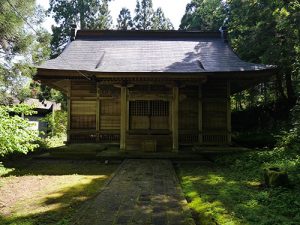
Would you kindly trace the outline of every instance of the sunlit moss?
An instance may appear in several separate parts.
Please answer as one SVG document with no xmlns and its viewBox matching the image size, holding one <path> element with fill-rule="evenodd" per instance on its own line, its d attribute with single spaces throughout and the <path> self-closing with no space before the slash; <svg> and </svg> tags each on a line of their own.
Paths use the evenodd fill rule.
<svg viewBox="0 0 300 225">
<path fill-rule="evenodd" d="M 79 204 L 89 199 L 97 194 L 107 179 L 116 168 L 119 165 L 106 165 L 96 162 L 64 161 L 42 162 L 38 161 L 35 163 L 18 169 L 15 173 L 9 174 L 7 183 L 14 182 L 22 182 L 23 177 L 33 177 L 42 182 L 42 186 L 38 192 L 27 193 L 30 195 L 26 195 L 19 202 L 11 207 L 11 214 L 3 217 L 0 216 L 0 224 L 15 224 L 19 225 L 28 224 L 69 224 L 62 221 L 69 221 L 79 206 Z M 9 178 L 17 174 L 18 178 L 13 180 Z M 46 182 L 43 183 L 44 178 Z"/>
<path fill-rule="evenodd" d="M 196 170 L 194 165 L 181 165 L 178 171 L 182 186 L 190 207 L 194 213 L 194 217 L 198 224 L 205 225 L 213 225 L 217 224 L 224 225 L 264 225 L 268 224 L 279 225 L 283 224 L 287 225 L 300 224 L 300 199 L 300 193 L 298 185 L 291 188 L 267 188 L 262 185 L 262 177 L 257 165 L 252 166 L 246 165 L 248 161 L 244 160 L 244 162 L 230 166 L 215 165 L 214 168 L 203 166 L 197 166 Z M 292 177 L 296 182 L 297 174 L 295 173 Z M 285 167 L 293 164 L 286 161 Z M 199 177 L 199 179 L 188 179 L 192 177 Z M 250 161 L 251 165 L 255 162 Z"/>
<path fill-rule="evenodd" d="M 212 174 L 208 174 L 207 179 L 204 180 L 203 182 L 204 182 L 211 185 L 215 185 L 220 183 L 224 183 L 225 181 L 224 177 L 218 176 L 220 175 Z"/>
</svg>

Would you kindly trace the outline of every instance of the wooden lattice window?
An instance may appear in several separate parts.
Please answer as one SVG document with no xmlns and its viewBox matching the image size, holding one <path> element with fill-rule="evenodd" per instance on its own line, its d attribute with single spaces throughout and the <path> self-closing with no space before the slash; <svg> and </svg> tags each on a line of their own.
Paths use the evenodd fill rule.
<svg viewBox="0 0 300 225">
<path fill-rule="evenodd" d="M 150 109 L 149 105 L 150 101 L 138 100 L 140 101 L 131 101 L 130 104 L 130 115 L 133 116 L 148 116 L 150 113 Z"/>
<path fill-rule="evenodd" d="M 165 101 L 161 101 L 159 100 L 157 101 L 153 100 L 149 101 L 143 100 L 140 100 L 136 101 L 131 101 L 130 104 L 130 115 L 133 116 L 169 116 L 169 102 Z"/>
<path fill-rule="evenodd" d="M 169 102 L 165 101 L 150 101 L 150 112 L 151 116 L 162 116 L 164 117 L 169 116 Z"/>
<path fill-rule="evenodd" d="M 137 101 L 130 101 L 129 106 L 130 125 L 130 129 L 141 129 L 148 130 L 169 129 L 169 102 L 167 101 L 155 100 L 139 100 Z"/>
</svg>

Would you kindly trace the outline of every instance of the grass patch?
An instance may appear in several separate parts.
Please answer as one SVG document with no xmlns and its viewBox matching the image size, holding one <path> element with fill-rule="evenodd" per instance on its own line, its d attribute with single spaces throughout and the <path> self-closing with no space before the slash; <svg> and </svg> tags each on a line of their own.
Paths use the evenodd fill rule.
<svg viewBox="0 0 300 225">
<path fill-rule="evenodd" d="M 197 224 L 206 225 L 213 225 L 217 224 L 224 225 L 283 225 L 281 224 L 290 225 L 300 224 L 300 176 L 299 178 L 300 165 L 299 156 L 290 154 L 280 148 L 274 151 L 245 153 L 234 156 L 227 156 L 217 159 L 214 166 L 188 165 L 179 165 L 178 172 L 184 192 L 189 202 L 190 207 L 194 213 Z M 262 181 L 262 169 L 268 166 L 276 166 L 288 171 L 292 186 L 289 188 L 268 188 L 263 185 Z"/>
<path fill-rule="evenodd" d="M 3 165 L 1 170 L 2 172 L 0 179 L 1 188 L 0 186 L 0 224 L 20 225 L 47 224 L 69 224 L 81 204 L 96 195 L 101 189 L 105 182 L 117 167 L 116 164 L 105 165 L 96 161 L 38 161 L 26 160 L 26 161 L 10 163 Z"/>
</svg>

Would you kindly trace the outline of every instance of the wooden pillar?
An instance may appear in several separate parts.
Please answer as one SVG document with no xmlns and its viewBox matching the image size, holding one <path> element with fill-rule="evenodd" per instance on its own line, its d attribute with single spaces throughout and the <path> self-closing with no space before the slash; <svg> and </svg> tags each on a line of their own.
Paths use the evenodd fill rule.
<svg viewBox="0 0 300 225">
<path fill-rule="evenodd" d="M 203 107 L 202 103 L 203 105 L 202 92 L 202 84 L 199 85 L 198 100 L 198 127 L 199 133 L 198 140 L 199 144 L 203 144 Z"/>
<path fill-rule="evenodd" d="M 231 101 L 230 97 L 231 89 L 230 81 L 227 81 L 227 143 L 230 144 L 231 144 Z"/>
<path fill-rule="evenodd" d="M 127 150 L 126 149 L 126 136 L 127 118 L 127 88 L 126 86 L 122 86 L 121 89 L 121 110 L 120 127 L 120 149 L 123 151 Z"/>
<path fill-rule="evenodd" d="M 100 106 L 101 108 L 100 103 L 100 87 L 98 82 L 97 81 L 97 85 L 96 87 L 97 91 L 96 102 L 96 141 L 99 142 L 100 138 L 99 140 L 100 122 Z"/>
<path fill-rule="evenodd" d="M 67 90 L 67 142 L 68 144 L 71 140 L 70 138 L 71 124 L 71 113 L 72 115 L 71 110 L 71 82 L 69 79 Z"/>
<path fill-rule="evenodd" d="M 179 90 L 178 86 L 174 86 L 173 89 L 173 94 L 172 111 L 172 148 L 173 152 L 178 152 L 179 144 L 179 140 L 178 142 L 179 137 L 178 130 L 178 125 L 179 103 Z"/>
</svg>

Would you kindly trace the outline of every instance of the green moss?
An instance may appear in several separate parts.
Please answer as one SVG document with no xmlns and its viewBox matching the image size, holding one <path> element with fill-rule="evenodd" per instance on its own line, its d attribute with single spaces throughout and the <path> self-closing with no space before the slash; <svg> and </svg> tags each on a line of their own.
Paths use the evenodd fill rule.
<svg viewBox="0 0 300 225">
<path fill-rule="evenodd" d="M 22 182 L 22 179 L 30 179 L 43 181 L 44 178 L 46 182 L 38 192 L 30 193 L 30 190 L 24 197 L 24 198 L 11 206 L 11 214 L 4 216 L 0 214 L 0 224 L 6 225 L 10 225 L 14 224 L 18 225 L 49 224 L 56 224 L 65 225 L 69 223 L 76 214 L 76 211 L 79 210 L 81 204 L 97 194 L 105 182 L 117 167 L 117 164 L 113 164 L 105 165 L 96 161 L 65 161 L 61 160 L 57 161 L 53 160 L 45 161 L 28 160 L 24 161 L 7 163 L 3 166 L 6 170 L 6 173 L 2 174 L 5 181 L 4 185 L 9 184 L 10 188 L 14 188 L 14 182 Z"/>
<path fill-rule="evenodd" d="M 273 151 L 244 153 L 245 154 L 225 156 L 217 158 L 214 166 L 188 165 L 181 165 L 178 170 L 178 174 L 180 178 L 183 190 L 189 202 L 189 206 L 193 211 L 198 224 L 243 225 L 264 225 L 269 224 L 276 225 L 286 224 L 284 225 L 300 224 L 300 181 L 299 172 L 300 165 L 298 157 L 282 149 L 277 149 Z M 276 166 L 288 172 L 292 182 L 293 188 L 268 188 L 263 185 L 263 169 L 269 166 Z"/>
</svg>

